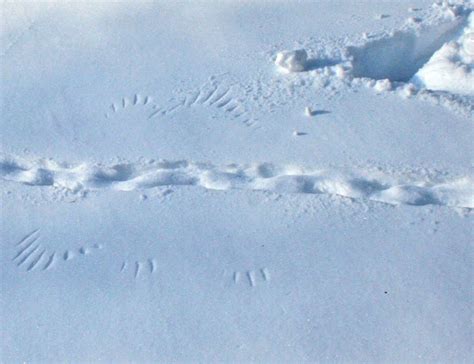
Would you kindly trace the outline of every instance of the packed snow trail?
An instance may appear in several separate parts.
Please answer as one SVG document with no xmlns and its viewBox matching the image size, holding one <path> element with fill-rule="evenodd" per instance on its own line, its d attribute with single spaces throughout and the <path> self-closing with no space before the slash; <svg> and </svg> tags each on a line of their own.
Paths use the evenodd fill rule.
<svg viewBox="0 0 474 364">
<path fill-rule="evenodd" d="M 198 163 L 187 161 L 150 161 L 146 163 L 126 163 L 109 165 L 84 163 L 75 165 L 41 159 L 29 161 L 5 157 L 0 163 L 0 174 L 3 181 L 11 181 L 34 186 L 49 186 L 74 192 L 108 189 L 120 191 L 142 190 L 160 186 L 197 186 L 211 190 L 262 190 L 281 193 L 324 194 L 341 196 L 356 199 L 366 199 L 396 205 L 400 204 L 421 206 L 430 204 L 457 207 L 474 208 L 474 179 L 471 175 L 452 178 L 447 178 L 442 172 L 435 176 L 428 176 L 423 172 L 401 173 L 395 175 L 380 171 L 313 169 L 296 166 L 279 166 L 269 163 L 247 165 L 231 164 L 224 166 L 218 166 L 208 163 Z"/>
</svg>

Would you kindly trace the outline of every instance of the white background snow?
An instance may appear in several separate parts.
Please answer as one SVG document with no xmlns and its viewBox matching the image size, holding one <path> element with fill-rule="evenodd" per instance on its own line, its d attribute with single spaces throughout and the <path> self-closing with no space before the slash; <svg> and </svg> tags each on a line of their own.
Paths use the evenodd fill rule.
<svg viewBox="0 0 474 364">
<path fill-rule="evenodd" d="M 473 148 L 473 113 L 472 4 L 468 1 L 343 1 L 299 2 L 126 2 L 42 3 L 10 2 L 1 4 L 1 144 L 0 148 L 1 240 L 0 362 L 427 362 L 464 363 L 472 358 L 473 216 L 474 201 Z M 279 56 L 279 52 L 303 50 L 308 57 Z"/>
</svg>

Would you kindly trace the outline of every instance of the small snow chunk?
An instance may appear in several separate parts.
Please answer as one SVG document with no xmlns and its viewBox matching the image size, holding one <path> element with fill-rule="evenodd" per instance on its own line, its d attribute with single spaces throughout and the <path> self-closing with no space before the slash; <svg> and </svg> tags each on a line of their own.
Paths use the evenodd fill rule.
<svg viewBox="0 0 474 364">
<path fill-rule="evenodd" d="M 384 80 L 377 80 L 375 83 L 374 87 L 375 91 L 379 93 L 389 91 L 392 89 L 392 85 L 391 81 L 387 79 L 382 79 Z"/>
<path fill-rule="evenodd" d="M 411 12 L 416 12 L 421 10 L 420 8 L 412 7 L 408 8 L 408 11 Z"/>
<path fill-rule="evenodd" d="M 389 15 L 385 14 L 377 14 L 376 16 L 375 14 L 375 19 L 377 20 L 381 20 L 389 17 Z"/>
<path fill-rule="evenodd" d="M 140 200 L 143 201 L 147 199 L 148 198 L 147 195 L 143 194 L 140 195 Z"/>
<path fill-rule="evenodd" d="M 295 130 L 293 132 L 293 136 L 302 136 L 307 135 L 307 133 Z"/>
<path fill-rule="evenodd" d="M 305 70 L 306 66 L 307 58 L 307 52 L 303 48 L 298 50 L 290 51 L 282 51 L 278 53 L 276 57 L 275 64 L 283 71 L 287 73 L 297 72 L 301 72 Z"/>
<path fill-rule="evenodd" d="M 405 85 L 399 90 L 399 94 L 404 98 L 409 98 L 415 95 L 417 91 L 417 90 L 416 86 L 410 83 L 409 83 Z"/>
<path fill-rule="evenodd" d="M 339 64 L 334 67 L 334 71 L 337 78 L 341 79 L 345 79 L 347 75 L 347 71 L 346 70 L 343 66 Z"/>
<path fill-rule="evenodd" d="M 376 81 L 372 79 L 364 79 L 362 80 L 361 78 L 361 83 L 366 87 L 370 88 L 374 87 Z M 358 80 L 357 78 L 356 80 Z"/>
<path fill-rule="evenodd" d="M 314 115 L 313 110 L 309 107 L 305 107 L 305 110 L 304 111 L 306 116 L 308 117 L 312 117 Z"/>
</svg>

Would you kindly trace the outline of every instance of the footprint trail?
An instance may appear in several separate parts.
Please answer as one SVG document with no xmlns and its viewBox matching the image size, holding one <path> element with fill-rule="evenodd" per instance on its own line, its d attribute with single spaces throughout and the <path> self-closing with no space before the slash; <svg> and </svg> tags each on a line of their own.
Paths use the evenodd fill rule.
<svg viewBox="0 0 474 364">
<path fill-rule="evenodd" d="M 184 160 L 180 161 L 169 161 L 163 160 L 145 164 L 135 163 L 126 163 L 110 165 L 84 163 L 76 165 L 65 163 L 58 163 L 51 160 L 28 160 L 5 159 L 0 161 L 0 180 L 20 183 L 32 186 L 48 186 L 69 191 L 95 191 L 106 190 L 127 191 L 142 190 L 162 186 L 194 186 L 211 190 L 259 190 L 270 191 L 282 194 L 292 193 L 301 194 L 320 194 L 335 195 L 356 199 L 366 199 L 396 205 L 436 205 L 469 208 L 474 208 L 474 179 L 471 175 L 449 178 L 443 173 L 428 177 L 422 171 L 396 174 L 377 171 L 324 169 L 311 169 L 298 166 L 280 166 L 269 163 L 215 165 L 208 163 L 198 163 Z M 26 240 L 36 236 L 34 232 Z"/>
</svg>

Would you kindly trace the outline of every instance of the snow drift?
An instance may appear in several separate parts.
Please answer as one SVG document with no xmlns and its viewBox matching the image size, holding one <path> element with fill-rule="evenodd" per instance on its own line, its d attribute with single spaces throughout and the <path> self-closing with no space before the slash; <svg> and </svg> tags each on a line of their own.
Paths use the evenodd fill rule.
<svg viewBox="0 0 474 364">
<path fill-rule="evenodd" d="M 474 13 L 471 13 L 468 26 L 464 30 L 461 36 L 456 40 L 445 43 L 415 75 L 412 81 L 419 86 L 429 89 L 469 95 L 474 95 Z"/>
</svg>

